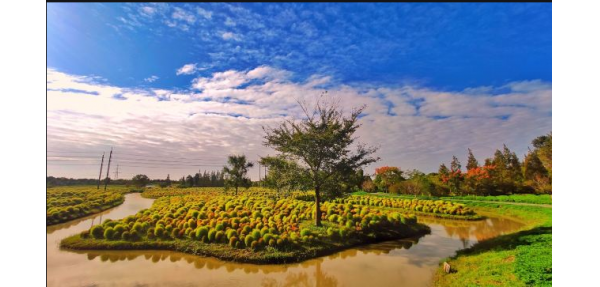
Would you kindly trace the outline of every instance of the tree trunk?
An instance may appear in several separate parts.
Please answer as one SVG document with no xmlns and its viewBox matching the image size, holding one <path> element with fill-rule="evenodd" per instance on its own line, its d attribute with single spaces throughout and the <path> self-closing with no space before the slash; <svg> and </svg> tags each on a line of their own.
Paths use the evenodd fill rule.
<svg viewBox="0 0 600 287">
<path fill-rule="evenodd" d="M 315 220 L 315 225 L 319 227 L 321 227 L 322 226 L 321 221 L 320 199 L 320 187 L 316 187 L 315 190 L 315 201 L 316 205 Z"/>
</svg>

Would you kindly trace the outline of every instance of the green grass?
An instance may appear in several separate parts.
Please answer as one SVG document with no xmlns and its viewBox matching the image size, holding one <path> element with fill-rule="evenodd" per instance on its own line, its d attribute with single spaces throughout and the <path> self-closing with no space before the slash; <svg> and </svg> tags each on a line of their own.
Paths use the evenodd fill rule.
<svg viewBox="0 0 600 287">
<path fill-rule="evenodd" d="M 527 194 L 515 194 L 513 195 L 485 196 L 463 196 L 445 197 L 441 198 L 450 200 L 452 199 L 469 200 L 490 201 L 507 202 L 524 203 L 539 204 L 543 204 L 552 205 L 552 199 L 551 195 L 543 194 L 545 195 Z"/>
<path fill-rule="evenodd" d="M 376 193 L 369 193 L 362 191 L 352 193 L 352 195 L 361 196 L 367 195 L 371 196 L 388 197 L 394 197 L 406 199 L 415 199 L 413 198 L 421 199 L 436 200 L 440 199 L 445 200 L 462 200 L 485 201 L 491 201 L 515 203 L 522 203 L 539 204 L 552 205 L 552 199 L 551 195 L 543 194 L 544 195 L 528 194 L 516 194 L 510 195 L 488 196 L 452 196 L 446 197 L 424 196 L 416 196 L 400 194 Z"/>
<path fill-rule="evenodd" d="M 470 205 L 479 211 L 492 212 L 501 216 L 513 217 L 525 223 L 524 229 L 518 232 L 501 236 L 481 242 L 470 248 L 458 251 L 455 256 L 444 260 L 451 264 L 453 272 L 449 274 L 444 273 L 440 268 L 435 275 L 434 286 L 552 286 L 552 210 L 548 208 L 529 206 L 521 206 L 502 204 L 480 203 L 471 203 Z"/>
</svg>

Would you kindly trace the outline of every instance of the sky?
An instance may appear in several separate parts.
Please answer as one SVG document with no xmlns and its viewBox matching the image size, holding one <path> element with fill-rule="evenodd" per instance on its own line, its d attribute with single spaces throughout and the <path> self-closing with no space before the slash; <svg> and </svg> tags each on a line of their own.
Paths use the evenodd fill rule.
<svg viewBox="0 0 600 287">
<path fill-rule="evenodd" d="M 338 101 L 345 112 L 366 104 L 357 134 L 359 142 L 379 147 L 380 161 L 366 168 L 367 173 L 384 164 L 435 173 L 442 162 L 448 164 L 454 154 L 465 164 L 468 147 L 481 162 L 504 144 L 523 157 L 534 138 L 552 131 L 552 3 L 440 3 L 316 4 L 312 3 L 238 4 L 216 3 L 181 4 L 149 3 L 47 3 L 47 174 L 54 176 L 94 178 L 98 176 L 102 153 L 113 152 L 110 174 L 114 178 L 117 164 L 120 178 L 130 178 L 139 172 L 154 178 L 177 178 L 199 171 L 221 169 L 229 154 L 244 154 L 252 161 L 275 152 L 263 145 L 264 127 L 274 127 L 283 121 L 303 117 L 296 101 L 312 103 L 324 92 Z M 257 180 L 260 172 L 255 168 L 250 171 L 251 178 Z"/>
</svg>

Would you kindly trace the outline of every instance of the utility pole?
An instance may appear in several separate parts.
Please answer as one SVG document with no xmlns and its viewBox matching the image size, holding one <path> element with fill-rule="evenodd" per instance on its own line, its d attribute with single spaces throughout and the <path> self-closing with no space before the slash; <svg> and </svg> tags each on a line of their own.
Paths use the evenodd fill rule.
<svg viewBox="0 0 600 287">
<path fill-rule="evenodd" d="M 117 180 L 118 179 L 119 169 L 119 165 L 117 165 L 117 168 L 115 172 L 115 179 Z"/>
<path fill-rule="evenodd" d="M 104 190 L 106 191 L 107 186 L 109 178 L 109 173 L 110 167 L 112 156 L 112 147 L 110 153 L 109 157 L 109 161 L 108 164 L 106 177 Z"/>
<path fill-rule="evenodd" d="M 98 181 L 97 188 L 99 191 L 99 186 L 100 184 L 102 171 L 103 167 L 104 153 L 103 151 L 103 153 L 101 163 L 100 171 Z"/>
</svg>

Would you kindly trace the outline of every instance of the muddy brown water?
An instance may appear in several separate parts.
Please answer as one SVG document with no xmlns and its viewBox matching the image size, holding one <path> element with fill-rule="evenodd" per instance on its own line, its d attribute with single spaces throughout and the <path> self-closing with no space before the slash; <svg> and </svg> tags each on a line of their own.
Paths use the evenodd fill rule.
<svg viewBox="0 0 600 287">
<path fill-rule="evenodd" d="M 58 225 L 47 227 L 47 286 L 362 286 L 430 286 L 433 275 L 441 259 L 453 255 L 456 250 L 471 246 L 479 241 L 517 230 L 523 225 L 519 222 L 503 218 L 499 218 L 488 215 L 488 219 L 476 222 L 422 218 L 418 219 L 431 227 L 431 234 L 423 237 L 372 244 L 346 250 L 332 255 L 293 264 L 275 265 L 262 265 L 231 263 L 212 258 L 194 256 L 176 252 L 158 251 L 75 251 L 63 250 L 59 248 L 60 240 L 70 235 L 78 233 L 107 218 L 119 219 L 151 206 L 153 200 L 143 198 L 138 193 L 126 195 L 126 200 L 122 205 L 98 214 Z"/>
</svg>

